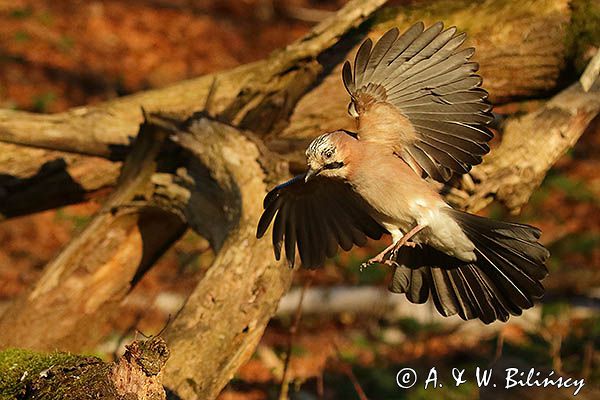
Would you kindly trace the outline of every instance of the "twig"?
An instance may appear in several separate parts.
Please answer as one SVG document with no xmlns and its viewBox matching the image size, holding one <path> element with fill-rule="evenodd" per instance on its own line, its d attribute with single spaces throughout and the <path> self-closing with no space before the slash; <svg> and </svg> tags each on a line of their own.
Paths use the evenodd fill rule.
<svg viewBox="0 0 600 400">
<path fill-rule="evenodd" d="M 588 340 L 585 346 L 583 358 L 583 365 L 581 374 L 582 378 L 587 380 L 590 376 L 592 369 L 593 365 L 594 353 L 594 344 L 593 340 Z"/>
<path fill-rule="evenodd" d="M 207 94 L 204 106 L 204 110 L 203 110 L 207 115 L 211 115 L 210 113 L 213 106 L 214 100 L 215 95 L 217 87 L 217 78 L 216 75 L 213 79 L 211 84 L 209 90 L 208 94 Z"/>
<path fill-rule="evenodd" d="M 580 82 L 585 92 L 589 92 L 590 90 L 598 80 L 600 76 L 600 50 L 597 50 L 596 54 L 592 58 L 580 78 Z"/>
<path fill-rule="evenodd" d="M 324 397 L 324 386 L 323 371 L 321 371 L 321 372 L 317 377 L 317 395 L 319 400 L 322 400 Z"/>
<path fill-rule="evenodd" d="M 113 360 L 118 360 L 120 356 L 118 353 L 121 346 L 125 341 L 130 334 L 135 332 L 136 336 L 138 331 L 136 328 L 142 318 L 142 313 L 137 313 L 135 318 L 133 322 L 119 335 L 114 349 L 111 356 Z M 138 339 L 136 337 L 134 340 Z"/>
<path fill-rule="evenodd" d="M 503 348 L 505 335 L 505 329 L 500 329 L 498 335 L 496 344 L 496 348 L 494 358 L 491 364 L 495 364 L 500 358 L 502 355 Z"/>
<path fill-rule="evenodd" d="M 289 329 L 288 344 L 284 365 L 279 397 L 279 400 L 288 400 L 289 380 L 289 366 L 291 358 L 292 349 L 295 337 L 296 337 L 302 314 L 302 305 L 305 293 L 312 281 L 313 275 L 311 271 L 308 278 L 305 282 L 303 286 L 293 322 Z"/>
<path fill-rule="evenodd" d="M 551 350 L 553 369 L 559 373 L 563 373 L 562 364 L 561 354 L 562 340 L 562 334 L 558 334 L 553 336 L 551 343 Z"/>
<path fill-rule="evenodd" d="M 353 385 L 356 392 L 360 400 L 368 400 L 367 396 L 366 395 L 356 377 L 354 374 L 351 366 L 345 363 L 343 363 L 339 366 L 342 368 L 342 372 L 344 372 L 348 377 Z"/>
<path fill-rule="evenodd" d="M 289 6 L 284 9 L 284 11 L 287 15 L 287 16 L 301 21 L 314 23 L 316 22 L 320 22 L 328 18 L 336 12 L 332 11 L 318 9 L 303 7 L 299 7 Z"/>
<path fill-rule="evenodd" d="M 358 380 L 353 372 L 352 367 L 342 360 L 338 345 L 334 339 L 333 344 L 338 360 L 338 365 L 342 372 L 347 375 L 351 382 L 360 400 L 368 400 L 368 399 Z"/>
</svg>

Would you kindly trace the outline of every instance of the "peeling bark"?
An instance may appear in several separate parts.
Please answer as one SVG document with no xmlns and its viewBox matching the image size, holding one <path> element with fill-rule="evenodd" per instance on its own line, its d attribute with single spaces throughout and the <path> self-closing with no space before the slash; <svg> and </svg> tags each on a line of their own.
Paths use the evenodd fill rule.
<svg viewBox="0 0 600 400">
<path fill-rule="evenodd" d="M 265 157 L 251 140 L 230 127 L 206 120 L 196 121 L 187 131 L 177 132 L 176 140 L 204 164 L 211 166 L 211 178 L 215 180 L 218 186 L 226 190 L 231 201 L 223 203 L 237 222 L 229 233 L 210 269 L 191 295 L 173 323 L 167 330 L 166 337 L 173 354 L 171 361 L 167 366 L 166 385 L 183 398 L 214 398 L 231 378 L 239 366 L 251 356 L 262 335 L 267 322 L 274 313 L 280 298 L 287 290 L 291 282 L 291 270 L 273 260 L 271 244 L 267 241 L 257 241 L 255 237 L 255 225 L 262 211 L 262 200 L 268 188 L 266 182 L 283 178 L 283 174 L 275 168 L 267 176 L 260 161 Z M 189 205 L 188 215 L 191 224 L 204 218 L 206 211 L 192 201 Z"/>
</svg>

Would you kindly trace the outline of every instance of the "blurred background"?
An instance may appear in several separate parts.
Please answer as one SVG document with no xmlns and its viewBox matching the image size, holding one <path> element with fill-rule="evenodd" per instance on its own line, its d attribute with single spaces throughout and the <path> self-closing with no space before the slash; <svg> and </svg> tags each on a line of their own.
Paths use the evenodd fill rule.
<svg viewBox="0 0 600 400">
<path fill-rule="evenodd" d="M 384 241 L 340 255 L 316 273 L 296 271 L 292 293 L 283 301 L 277 317 L 272 320 L 255 354 L 222 393 L 220 399 L 271 399 L 278 393 L 299 291 L 306 286 L 306 309 L 291 346 L 290 376 L 294 398 L 359 398 L 363 390 L 369 398 L 451 398 L 504 397 L 505 392 L 480 392 L 473 381 L 456 388 L 450 385 L 433 392 L 417 388 L 402 392 L 395 383 L 396 372 L 405 367 L 427 372 L 432 365 L 449 381 L 451 367 L 486 368 L 491 364 L 552 369 L 565 375 L 586 379 L 586 386 L 600 385 L 600 161 L 600 122 L 597 118 L 575 146 L 554 167 L 518 217 L 508 216 L 503 209 L 492 204 L 483 214 L 534 224 L 543 230 L 542 242 L 551 250 L 550 275 L 544 282 L 548 292 L 542 303 L 522 318 L 513 318 L 510 324 L 485 327 L 479 322 L 461 323 L 459 317 L 442 320 L 429 305 L 409 306 L 404 297 L 386 295 L 388 273 L 382 266 L 359 272 L 358 265 L 385 245 Z M 105 100 L 254 61 L 302 36 L 315 24 L 343 5 L 345 0 L 132 0 L 128 1 L 12 0 L 0 2 L 0 107 L 48 113 Z M 190 231 L 167 253 L 126 298 L 122 313 L 109 324 L 106 339 L 90 352 L 110 361 L 138 331 L 146 335 L 157 334 L 178 309 L 210 265 L 213 254 L 205 240 Z M 33 284 L 40 275 L 43 267 L 90 219 L 100 203 L 88 202 L 0 223 L 0 308 Z M 501 106 L 498 112 L 513 113 L 533 110 L 542 103 L 535 100 Z M 571 396 L 548 389 L 528 389 L 521 397 L 530 398 Z"/>
</svg>

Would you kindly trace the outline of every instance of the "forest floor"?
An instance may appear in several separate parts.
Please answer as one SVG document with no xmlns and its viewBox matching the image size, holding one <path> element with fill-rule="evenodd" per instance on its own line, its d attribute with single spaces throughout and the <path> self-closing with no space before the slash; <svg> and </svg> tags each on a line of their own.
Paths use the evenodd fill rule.
<svg viewBox="0 0 600 400">
<path fill-rule="evenodd" d="M 304 317 L 292 348 L 291 378 L 297 398 L 357 398 L 355 383 L 371 398 L 426 398 L 432 394 L 421 387 L 401 392 L 396 383 L 396 371 L 408 366 L 424 372 L 434 365 L 448 381 L 452 367 L 485 368 L 499 355 L 509 365 L 559 369 L 565 376 L 584 377 L 589 386 L 600 384 L 600 187 L 600 122 L 597 118 L 575 147 L 556 164 L 519 217 L 511 217 L 543 229 L 542 241 L 551 249 L 550 276 L 545 282 L 549 292 L 541 307 L 541 318 L 532 330 L 513 325 L 494 333 L 472 337 L 434 323 L 428 325 L 409 318 L 390 320 L 383 314 L 361 315 L 350 310 L 337 315 Z M 90 104 L 254 61 L 302 36 L 315 22 L 343 4 L 343 0 L 318 1 L 308 0 L 160 0 L 104 1 L 0 0 L 0 107 L 55 113 L 77 105 Z M 213 255 L 206 241 L 189 231 L 148 273 L 125 300 L 120 315 L 106 327 L 106 340 L 90 351 L 109 360 L 138 331 L 146 335 L 158 333 L 208 269 Z M 45 264 L 90 220 L 99 203 L 92 202 L 0 222 L 0 304 L 5 304 L 31 286 L 40 275 Z M 221 400 L 274 398 L 278 392 L 291 318 L 283 317 L 272 320 L 254 357 L 238 373 L 221 395 Z M 381 267 L 358 272 L 358 265 L 384 243 L 372 243 L 369 247 L 338 256 L 315 274 L 296 272 L 293 284 L 300 287 L 310 278 L 312 287 L 343 285 L 372 285 L 385 287 L 390 276 Z M 435 394 L 451 398 L 475 398 L 479 390 L 472 381 L 457 388 L 441 387 Z M 483 212 L 496 217 L 509 218 L 503 209 L 493 205 Z M 502 106 L 500 112 L 513 112 L 525 108 L 523 104 Z M 534 109 L 540 102 L 532 101 L 525 106 Z M 548 399 L 553 389 L 543 389 Z M 485 398 L 501 396 L 489 392 Z"/>
</svg>

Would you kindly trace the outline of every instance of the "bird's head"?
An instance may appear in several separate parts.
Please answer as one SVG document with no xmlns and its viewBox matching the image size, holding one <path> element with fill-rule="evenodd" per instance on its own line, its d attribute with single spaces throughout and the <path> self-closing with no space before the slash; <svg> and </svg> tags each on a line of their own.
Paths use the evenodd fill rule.
<svg viewBox="0 0 600 400">
<path fill-rule="evenodd" d="M 347 147 L 344 143 L 348 140 L 355 140 L 351 133 L 344 131 L 336 131 L 329 133 L 323 134 L 312 141 L 306 152 L 307 162 L 309 168 L 306 175 L 306 181 L 316 176 L 323 176 L 333 178 L 345 178 L 347 173 Z"/>
</svg>

